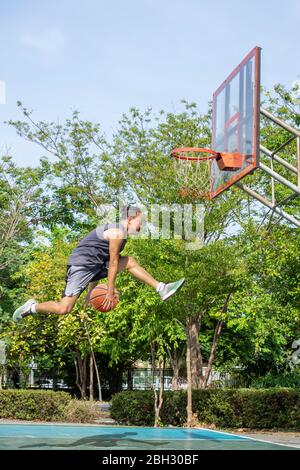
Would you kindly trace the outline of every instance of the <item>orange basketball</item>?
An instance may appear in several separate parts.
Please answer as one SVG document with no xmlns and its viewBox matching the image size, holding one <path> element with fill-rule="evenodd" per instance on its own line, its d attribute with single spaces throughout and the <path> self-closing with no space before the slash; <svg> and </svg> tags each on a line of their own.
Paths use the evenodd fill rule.
<svg viewBox="0 0 300 470">
<path fill-rule="evenodd" d="M 118 299 L 116 297 L 112 308 L 103 307 L 102 305 L 105 299 L 105 297 L 107 293 L 108 288 L 107 284 L 99 284 L 91 291 L 89 300 L 89 304 L 99 311 L 104 312 L 110 311 L 111 310 L 115 308 L 118 303 Z"/>
</svg>

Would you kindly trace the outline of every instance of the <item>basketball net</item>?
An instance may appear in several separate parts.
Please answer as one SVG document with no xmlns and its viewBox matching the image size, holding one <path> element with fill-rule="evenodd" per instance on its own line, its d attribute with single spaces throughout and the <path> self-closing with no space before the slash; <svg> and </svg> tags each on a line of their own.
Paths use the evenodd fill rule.
<svg viewBox="0 0 300 470">
<path fill-rule="evenodd" d="M 216 152 L 206 149 L 190 148 L 186 147 L 186 148 L 175 149 L 171 152 L 171 156 L 174 157 L 174 166 L 175 178 L 180 187 L 179 192 L 180 196 L 187 199 L 209 199 L 210 195 L 210 186 L 211 160 L 216 158 Z"/>
</svg>

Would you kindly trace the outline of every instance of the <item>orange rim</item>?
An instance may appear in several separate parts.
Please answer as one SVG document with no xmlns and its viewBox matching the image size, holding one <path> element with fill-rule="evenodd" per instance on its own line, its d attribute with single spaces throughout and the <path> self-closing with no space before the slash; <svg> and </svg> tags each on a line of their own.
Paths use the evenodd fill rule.
<svg viewBox="0 0 300 470">
<path fill-rule="evenodd" d="M 212 160 L 216 158 L 220 155 L 220 153 L 208 148 L 188 147 L 184 147 L 180 148 L 176 148 L 171 151 L 171 156 L 174 158 L 181 160 L 189 160 L 193 161 Z M 193 153 L 200 153 L 198 154 L 204 153 L 209 155 L 201 156 L 191 156 L 183 155 L 183 153 L 188 153 L 186 152 Z"/>
</svg>

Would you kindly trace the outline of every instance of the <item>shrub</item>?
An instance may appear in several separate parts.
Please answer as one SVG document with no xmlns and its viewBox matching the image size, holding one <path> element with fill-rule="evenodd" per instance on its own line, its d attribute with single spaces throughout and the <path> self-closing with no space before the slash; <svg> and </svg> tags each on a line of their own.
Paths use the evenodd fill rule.
<svg viewBox="0 0 300 470">
<path fill-rule="evenodd" d="M 27 420 L 32 420 L 55 421 L 62 420 L 64 416 L 64 411 L 71 399 L 70 395 L 64 392 L 20 390 L 0 390 L 0 418 L 7 418 Z"/>
<path fill-rule="evenodd" d="M 100 410 L 97 404 L 92 402 L 77 400 L 72 399 L 70 395 L 64 392 L 59 392 L 35 390 L 0 390 L 0 418 L 27 420 L 52 421 L 61 421 L 81 423 L 93 422 L 100 417 Z"/>
<path fill-rule="evenodd" d="M 193 391 L 193 411 L 197 416 L 199 423 L 206 425 L 213 425 L 218 427 L 229 428 L 275 429 L 275 428 L 300 430 L 300 390 L 278 388 L 280 389 L 209 389 Z M 149 391 L 120 392 L 112 397 L 111 415 L 117 422 L 134 425 L 153 425 L 154 421 L 153 393 Z M 165 392 L 160 418 L 164 425 L 184 426 L 186 422 L 186 406 L 187 400 L 186 391 L 177 391 L 175 392 Z"/>
<path fill-rule="evenodd" d="M 99 406 L 94 402 L 76 400 L 72 399 L 68 404 L 65 409 L 64 414 L 64 420 L 68 422 L 81 423 L 89 423 L 93 422 L 100 417 L 100 413 Z"/>
<path fill-rule="evenodd" d="M 281 428 L 300 429 L 300 391 L 293 389 L 281 389 L 243 389 L 237 396 L 238 404 L 240 409 L 241 423 L 242 427 L 255 428 Z"/>
<path fill-rule="evenodd" d="M 118 393 L 113 396 L 110 409 L 111 417 L 119 422 L 126 424 L 139 425 L 145 425 L 152 426 L 154 422 L 153 399 L 153 391 L 127 391 Z"/>
</svg>

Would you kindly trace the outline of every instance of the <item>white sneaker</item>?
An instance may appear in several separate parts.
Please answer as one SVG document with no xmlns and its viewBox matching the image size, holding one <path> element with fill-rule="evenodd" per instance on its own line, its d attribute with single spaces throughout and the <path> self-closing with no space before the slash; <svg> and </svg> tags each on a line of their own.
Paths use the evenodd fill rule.
<svg viewBox="0 0 300 470">
<path fill-rule="evenodd" d="M 32 305 L 36 303 L 37 302 L 33 299 L 31 299 L 17 309 L 15 311 L 12 318 L 14 320 L 12 321 L 18 322 L 22 320 L 25 313 L 30 313 L 30 309 Z"/>
<path fill-rule="evenodd" d="M 174 294 L 181 288 L 185 281 L 185 278 L 183 278 L 178 281 L 171 283 L 169 283 L 165 284 L 164 288 L 158 292 L 161 298 L 161 300 L 165 301 L 166 300 L 171 296 Z"/>
</svg>

